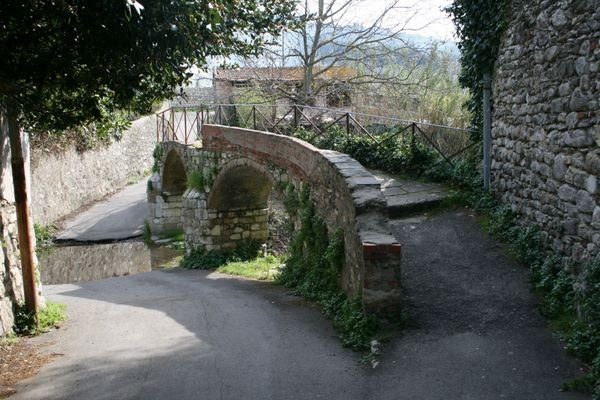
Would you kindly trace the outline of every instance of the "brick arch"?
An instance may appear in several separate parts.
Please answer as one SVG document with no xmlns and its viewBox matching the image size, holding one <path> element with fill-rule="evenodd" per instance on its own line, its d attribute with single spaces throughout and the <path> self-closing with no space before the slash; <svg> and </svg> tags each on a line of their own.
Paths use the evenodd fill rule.
<svg viewBox="0 0 600 400">
<path fill-rule="evenodd" d="M 267 202 L 275 181 L 275 179 L 269 170 L 262 165 L 250 159 L 243 158 L 233 160 L 222 166 L 211 188 L 207 201 L 207 208 L 218 210 L 247 209 L 262 209 L 267 208 Z"/>
<path fill-rule="evenodd" d="M 162 174 L 162 181 L 161 186 L 163 191 L 173 195 L 180 195 L 187 189 L 187 178 L 186 169 L 180 155 L 174 150 L 170 150 L 167 154 L 164 163 Z"/>
</svg>

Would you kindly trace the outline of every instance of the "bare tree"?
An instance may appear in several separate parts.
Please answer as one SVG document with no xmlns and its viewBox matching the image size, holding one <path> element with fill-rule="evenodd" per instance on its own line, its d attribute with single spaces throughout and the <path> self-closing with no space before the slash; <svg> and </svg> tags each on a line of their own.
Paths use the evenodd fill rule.
<svg viewBox="0 0 600 400">
<path fill-rule="evenodd" d="M 281 59 L 283 65 L 296 65 L 301 67 L 302 74 L 299 86 L 294 92 L 286 88 L 280 88 L 286 96 L 301 104 L 314 105 L 316 97 L 326 88 L 334 94 L 336 89 L 344 90 L 347 84 L 400 84 L 415 80 L 410 79 L 421 48 L 408 40 L 407 33 L 420 30 L 427 25 L 415 26 L 411 22 L 418 11 L 413 4 L 407 6 L 400 0 L 392 0 L 384 4 L 377 10 L 373 12 L 375 2 L 367 0 L 305 0 L 301 6 L 299 12 L 307 22 L 294 31 L 284 34 L 281 47 L 272 50 L 272 59 L 276 62 Z M 405 63 L 405 68 L 387 69 L 389 63 Z"/>
</svg>

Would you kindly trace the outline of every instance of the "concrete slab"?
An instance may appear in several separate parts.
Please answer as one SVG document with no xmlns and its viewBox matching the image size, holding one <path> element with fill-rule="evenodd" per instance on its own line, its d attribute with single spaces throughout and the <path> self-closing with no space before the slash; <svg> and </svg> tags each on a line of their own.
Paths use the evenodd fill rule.
<svg viewBox="0 0 600 400">
<path fill-rule="evenodd" d="M 148 214 L 148 208 L 146 196 L 147 181 L 143 180 L 125 188 L 108 199 L 98 203 L 72 219 L 67 221 L 65 229 L 56 236 L 56 240 L 89 241 L 95 241 L 116 240 L 142 236 L 144 221 Z"/>
<path fill-rule="evenodd" d="M 394 218 L 408 215 L 419 211 L 437 206 L 448 197 L 448 193 L 443 185 L 435 183 L 414 181 L 399 176 L 376 170 L 369 170 L 381 184 L 382 191 L 387 203 L 390 216 Z"/>
</svg>

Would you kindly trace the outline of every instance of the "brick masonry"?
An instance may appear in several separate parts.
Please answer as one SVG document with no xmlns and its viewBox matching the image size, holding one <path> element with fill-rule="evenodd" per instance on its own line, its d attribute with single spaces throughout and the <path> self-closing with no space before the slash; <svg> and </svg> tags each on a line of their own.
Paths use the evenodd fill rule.
<svg viewBox="0 0 600 400">
<path fill-rule="evenodd" d="M 179 217 L 185 233 L 188 249 L 202 246 L 208 249 L 235 246 L 238 241 L 247 238 L 266 239 L 268 235 L 267 216 L 267 198 L 272 188 L 282 183 L 290 183 L 298 187 L 302 184 L 309 185 L 318 213 L 324 218 L 330 231 L 343 228 L 346 252 L 341 284 L 349 295 L 362 297 L 365 310 L 372 313 L 397 312 L 401 306 L 400 267 L 401 247 L 391 234 L 385 201 L 378 181 L 356 161 L 339 152 L 320 150 L 296 138 L 256 131 L 205 124 L 202 130 L 202 146 L 188 146 L 173 142 L 163 142 L 158 172 L 152 178 L 148 193 L 153 233 L 170 229 Z M 166 160 L 176 154 L 186 169 L 180 173 L 189 174 L 195 171 L 204 177 L 206 184 L 202 190 L 187 189 L 182 195 L 183 201 L 170 204 L 162 189 L 170 183 L 164 181 Z"/>
<path fill-rule="evenodd" d="M 598 186 L 600 175 L 600 0 L 565 0 L 559 1 L 534 0 L 512 2 L 507 30 L 499 52 L 494 79 L 493 144 L 493 185 L 525 222 L 540 226 L 553 248 L 577 261 L 585 261 L 600 253 L 600 192 Z"/>
</svg>

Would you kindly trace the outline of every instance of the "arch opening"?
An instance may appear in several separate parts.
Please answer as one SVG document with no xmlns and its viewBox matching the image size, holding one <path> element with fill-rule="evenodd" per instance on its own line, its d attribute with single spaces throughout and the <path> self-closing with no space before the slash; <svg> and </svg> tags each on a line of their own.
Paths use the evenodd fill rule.
<svg viewBox="0 0 600 400">
<path fill-rule="evenodd" d="M 172 149 L 167 155 L 164 164 L 162 179 L 162 190 L 172 195 L 180 195 L 184 193 L 187 187 L 187 176 L 183 162 L 178 154 Z"/>
<path fill-rule="evenodd" d="M 210 244 L 216 248 L 238 247 L 244 240 L 251 240 L 266 244 L 270 250 L 281 252 L 287 244 L 286 236 L 279 233 L 286 226 L 287 219 L 282 215 L 283 205 L 275 187 L 275 177 L 271 171 L 251 160 L 237 160 L 230 164 L 225 166 L 213 184 L 206 204 L 208 213 L 207 227 L 206 231 L 210 237 Z M 279 205 L 277 215 L 274 219 L 274 202 Z M 277 246 L 272 245 L 274 237 L 277 241 Z"/>
<path fill-rule="evenodd" d="M 244 209 L 266 209 L 273 184 L 272 178 L 262 171 L 248 165 L 241 165 L 230 168 L 217 178 L 211 192 L 208 202 L 208 208 L 220 211 Z"/>
</svg>

